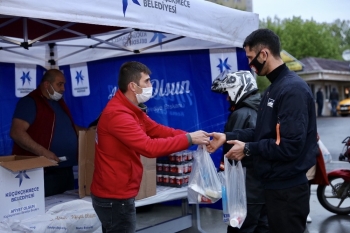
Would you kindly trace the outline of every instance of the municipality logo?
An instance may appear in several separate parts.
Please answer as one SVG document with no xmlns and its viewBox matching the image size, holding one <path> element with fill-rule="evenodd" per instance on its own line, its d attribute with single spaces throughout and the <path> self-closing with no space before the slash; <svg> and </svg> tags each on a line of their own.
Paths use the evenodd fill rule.
<svg viewBox="0 0 350 233">
<path fill-rule="evenodd" d="M 267 106 L 271 107 L 272 109 L 275 101 L 275 100 L 270 98 L 269 97 L 267 104 Z"/>
<path fill-rule="evenodd" d="M 123 2 L 123 12 L 125 18 L 125 13 L 128 5 L 128 1 L 130 0 L 122 0 Z M 138 5 L 141 6 L 139 2 L 137 1 L 139 0 L 132 0 L 133 3 Z"/>
<path fill-rule="evenodd" d="M 24 85 L 27 79 L 27 81 L 30 86 L 31 77 L 29 75 L 30 71 L 26 72 L 28 73 L 22 72 L 23 73 L 21 77 L 20 78 L 22 81 L 22 86 L 24 86 Z"/>
<path fill-rule="evenodd" d="M 16 177 L 14 177 L 19 179 L 19 187 L 20 187 L 24 178 L 29 179 L 31 178 L 26 174 L 26 170 L 22 171 L 20 171 Z"/>
<path fill-rule="evenodd" d="M 164 35 L 162 34 L 164 33 L 154 33 L 154 35 L 150 41 L 149 43 L 151 43 L 155 41 L 156 40 L 158 40 L 158 44 L 160 44 L 160 48 L 162 49 L 162 44 L 161 44 L 163 39 L 167 37 Z"/>
<path fill-rule="evenodd" d="M 78 86 L 79 82 L 83 83 L 84 77 L 82 74 L 82 69 L 81 71 L 77 72 L 79 71 L 76 71 L 76 75 L 75 79 L 77 80 L 77 84 Z"/>
<path fill-rule="evenodd" d="M 108 87 L 108 90 L 109 94 L 110 93 L 108 97 L 108 99 L 112 99 L 115 95 L 118 89 L 116 86 L 108 85 L 107 89 Z"/>
<path fill-rule="evenodd" d="M 220 71 L 220 73 L 221 73 L 226 70 L 230 70 L 231 69 L 231 65 L 228 64 L 228 56 L 223 62 L 223 60 L 219 58 L 219 64 L 215 67 L 218 67 Z"/>
</svg>

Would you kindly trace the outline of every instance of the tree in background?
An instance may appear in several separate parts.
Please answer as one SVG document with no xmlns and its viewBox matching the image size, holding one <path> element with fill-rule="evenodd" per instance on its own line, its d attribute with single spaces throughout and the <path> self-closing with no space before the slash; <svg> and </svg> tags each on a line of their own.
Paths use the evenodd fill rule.
<svg viewBox="0 0 350 233">
<path fill-rule="evenodd" d="M 349 29 L 350 25 L 350 21 L 345 21 L 337 20 L 332 23 L 319 23 L 313 20 L 304 20 L 299 17 L 294 17 L 291 19 L 286 19 L 280 20 L 277 16 L 272 20 L 271 18 L 263 19 L 260 23 L 260 28 L 268 28 L 272 30 L 280 37 L 282 49 L 284 49 L 298 59 L 301 59 L 307 57 L 314 57 L 330 59 L 342 60 L 341 54 L 345 49 L 350 48 L 350 33 Z"/>
<path fill-rule="evenodd" d="M 350 49 L 350 20 L 337 20 L 332 23 L 318 23 L 313 20 L 302 20 L 301 17 L 294 17 L 291 19 L 284 19 L 282 20 L 277 17 L 273 19 L 269 18 L 260 20 L 260 28 L 267 28 L 273 30 L 280 38 L 282 49 L 293 55 L 295 58 L 300 59 L 308 57 L 314 57 L 339 60 L 342 60 L 342 52 L 346 49 Z M 257 83 L 260 92 L 262 92 L 271 84 L 266 77 L 257 77 Z"/>
</svg>

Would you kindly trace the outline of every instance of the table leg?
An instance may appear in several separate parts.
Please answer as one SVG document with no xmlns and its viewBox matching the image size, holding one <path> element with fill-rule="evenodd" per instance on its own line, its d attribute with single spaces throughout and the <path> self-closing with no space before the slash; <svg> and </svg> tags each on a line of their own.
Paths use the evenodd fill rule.
<svg viewBox="0 0 350 233">
<path fill-rule="evenodd" d="M 200 214 L 199 205 L 197 204 L 192 204 L 192 222 L 191 233 L 193 232 L 196 233 L 206 233 L 204 232 L 206 231 L 202 230 L 200 220 Z"/>
</svg>

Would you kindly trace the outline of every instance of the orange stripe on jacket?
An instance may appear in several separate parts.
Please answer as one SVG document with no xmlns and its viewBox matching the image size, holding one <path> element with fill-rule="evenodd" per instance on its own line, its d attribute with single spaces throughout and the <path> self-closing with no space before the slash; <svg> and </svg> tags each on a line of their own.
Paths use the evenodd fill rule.
<svg viewBox="0 0 350 233">
<path fill-rule="evenodd" d="M 276 144 L 279 145 L 280 143 L 280 125 L 278 122 L 276 125 L 276 133 L 277 135 L 276 140 Z"/>
</svg>

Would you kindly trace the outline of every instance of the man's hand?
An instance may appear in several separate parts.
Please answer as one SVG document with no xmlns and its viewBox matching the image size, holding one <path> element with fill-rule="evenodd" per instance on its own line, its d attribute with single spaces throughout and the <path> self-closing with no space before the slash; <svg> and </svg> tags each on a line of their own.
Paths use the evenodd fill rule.
<svg viewBox="0 0 350 233">
<path fill-rule="evenodd" d="M 45 150 L 43 154 L 42 152 L 42 156 L 46 157 L 48 159 L 53 160 L 58 162 L 60 161 L 58 157 L 52 152 L 48 150 Z"/>
<path fill-rule="evenodd" d="M 237 140 L 231 140 L 226 142 L 228 143 L 226 144 L 233 144 L 232 148 L 224 155 L 229 159 L 239 161 L 243 159 L 245 156 L 245 154 L 243 152 L 245 144 L 244 142 Z"/>
<path fill-rule="evenodd" d="M 209 134 L 207 132 L 200 130 L 198 131 L 197 131 L 190 133 L 189 134 L 192 140 L 192 144 L 201 145 L 205 145 L 209 144 L 210 140 Z"/>
<path fill-rule="evenodd" d="M 16 143 L 22 148 L 30 152 L 39 156 L 43 156 L 49 159 L 59 162 L 59 160 L 57 156 L 52 152 L 48 150 L 33 140 L 27 132 L 27 131 L 29 127 L 29 123 L 23 120 L 16 118 L 15 117 L 12 121 L 12 127 L 11 125 L 10 135 L 11 137 L 14 141 Z"/>
<path fill-rule="evenodd" d="M 226 135 L 224 133 L 220 133 L 212 132 L 214 133 L 210 133 L 209 136 L 213 137 L 213 138 L 207 146 L 207 150 L 209 153 L 213 153 L 214 152 L 221 146 L 225 143 L 226 139 Z"/>
</svg>

